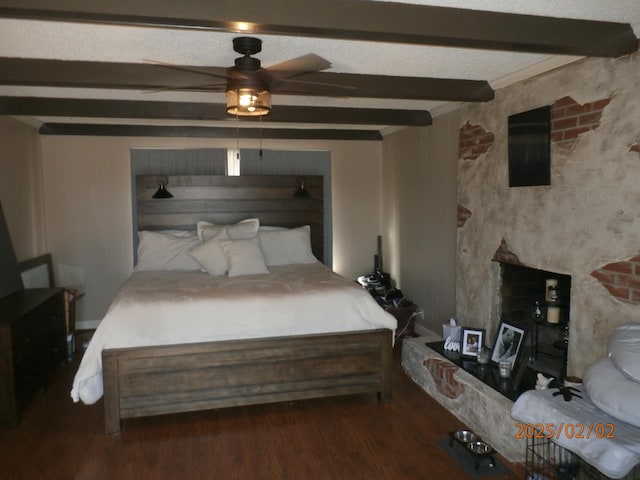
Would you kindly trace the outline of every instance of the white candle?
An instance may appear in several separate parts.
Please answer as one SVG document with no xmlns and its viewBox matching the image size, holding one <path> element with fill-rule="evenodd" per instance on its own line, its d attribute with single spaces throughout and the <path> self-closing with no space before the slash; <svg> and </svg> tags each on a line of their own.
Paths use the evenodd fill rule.
<svg viewBox="0 0 640 480">
<path fill-rule="evenodd" d="M 550 323 L 555 324 L 559 323 L 560 314 L 560 310 L 559 307 L 555 306 L 549 306 L 547 310 L 547 322 Z"/>
</svg>

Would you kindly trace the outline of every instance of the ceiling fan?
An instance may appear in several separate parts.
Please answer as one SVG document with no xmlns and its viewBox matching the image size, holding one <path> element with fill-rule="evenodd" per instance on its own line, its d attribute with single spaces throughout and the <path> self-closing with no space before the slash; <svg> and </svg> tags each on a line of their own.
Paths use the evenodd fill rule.
<svg viewBox="0 0 640 480">
<path fill-rule="evenodd" d="M 262 41 L 254 37 L 235 37 L 233 41 L 233 50 L 243 55 L 235 59 L 235 65 L 227 69 L 225 76 L 202 68 L 181 66 L 156 61 L 150 62 L 156 65 L 192 72 L 204 74 L 226 80 L 225 82 L 211 83 L 196 86 L 226 91 L 227 101 L 227 113 L 236 116 L 259 116 L 268 114 L 271 110 L 271 91 L 280 84 L 287 82 L 304 83 L 310 88 L 319 87 L 334 87 L 346 89 L 352 89 L 341 85 L 332 85 L 298 80 L 294 78 L 307 73 L 323 71 L 331 67 L 331 63 L 325 59 L 312 53 L 291 59 L 271 66 L 267 68 L 263 68 L 259 59 L 251 57 L 262 50 Z M 177 90 L 178 88 L 168 87 L 160 90 Z"/>
</svg>

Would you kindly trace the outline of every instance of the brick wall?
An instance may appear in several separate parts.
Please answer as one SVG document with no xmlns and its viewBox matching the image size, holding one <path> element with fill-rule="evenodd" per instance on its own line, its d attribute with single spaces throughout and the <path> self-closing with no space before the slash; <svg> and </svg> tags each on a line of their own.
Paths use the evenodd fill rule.
<svg viewBox="0 0 640 480">
<path fill-rule="evenodd" d="M 605 107 L 610 103 L 611 98 L 600 99 L 590 103 L 580 104 L 568 95 L 555 101 L 551 109 L 551 118 L 552 122 L 551 133 L 551 141 L 564 149 L 572 149 L 575 145 L 580 134 L 587 132 L 596 128 L 600 125 L 601 117 Z M 495 138 L 493 133 L 487 131 L 480 125 L 475 125 L 467 121 L 459 130 L 459 158 L 466 160 L 474 160 L 489 150 L 494 143 Z M 631 146 L 631 150 L 640 152 L 640 145 Z"/>
<path fill-rule="evenodd" d="M 454 375 L 459 369 L 456 365 L 450 362 L 434 358 L 427 358 L 423 363 L 432 377 L 438 392 L 448 398 L 453 399 L 458 398 L 464 391 L 464 385 L 463 385 L 455 380 Z"/>
<path fill-rule="evenodd" d="M 638 143 L 631 145 L 629 152 L 635 152 L 640 153 L 640 144 Z"/>
<path fill-rule="evenodd" d="M 481 155 L 486 153 L 494 143 L 494 134 L 485 130 L 481 125 L 473 125 L 467 122 L 459 129 L 459 158 L 466 160 L 475 160 Z"/>
<path fill-rule="evenodd" d="M 640 304 L 640 256 L 635 256 L 625 261 L 617 262 L 608 264 L 592 272 L 591 275 L 602 283 L 603 286 L 616 298 L 622 301 L 634 304 Z"/>
<path fill-rule="evenodd" d="M 565 96 L 555 101 L 551 109 L 552 128 L 551 131 L 551 141 L 562 148 L 571 149 L 575 146 L 579 135 L 599 127 L 603 110 L 610 102 L 610 98 L 601 99 L 590 103 L 586 103 L 582 105 L 578 103 L 570 96 Z"/>
</svg>

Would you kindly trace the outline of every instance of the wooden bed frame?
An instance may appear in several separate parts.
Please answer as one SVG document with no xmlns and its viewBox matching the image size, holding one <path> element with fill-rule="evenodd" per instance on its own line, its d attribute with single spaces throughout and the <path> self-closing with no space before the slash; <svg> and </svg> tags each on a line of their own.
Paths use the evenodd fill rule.
<svg viewBox="0 0 640 480">
<path fill-rule="evenodd" d="M 144 416 L 202 410 L 215 408 L 298 400 L 359 393 L 377 393 L 380 401 L 391 400 L 392 337 L 390 329 L 374 331 L 237 340 L 157 347 L 113 349 L 103 351 L 105 426 L 107 434 L 120 432 L 122 419 Z"/>
<path fill-rule="evenodd" d="M 361 393 L 377 393 L 379 401 L 389 401 L 391 397 L 392 351 L 393 336 L 389 329 L 222 341 L 189 344 L 103 350 L 103 366 L 105 427 L 106 433 L 119 433 L 122 419 L 154 415 Z M 139 229 L 192 227 L 198 219 L 217 223 L 229 223 L 255 216 L 261 218 L 261 224 L 289 226 L 311 225 L 313 250 L 317 257 L 322 258 L 322 177 L 305 177 L 305 185 L 312 190 L 312 199 L 291 197 L 296 185 L 296 177 L 215 177 L 211 176 L 169 177 L 169 189 L 176 199 L 148 201 L 157 187 L 156 176 L 137 177 L 136 213 Z M 247 205 L 256 205 L 256 211 L 248 210 Z M 266 195 L 269 201 L 258 198 Z M 150 221 L 150 210 L 155 218 Z M 247 195 L 246 201 L 237 201 Z"/>
</svg>

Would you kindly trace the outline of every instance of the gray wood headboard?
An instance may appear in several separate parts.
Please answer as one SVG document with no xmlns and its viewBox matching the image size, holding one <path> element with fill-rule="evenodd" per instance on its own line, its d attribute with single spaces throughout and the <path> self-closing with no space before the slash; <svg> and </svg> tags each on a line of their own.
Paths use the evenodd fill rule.
<svg viewBox="0 0 640 480">
<path fill-rule="evenodd" d="M 311 197 L 293 197 L 301 176 L 233 176 L 211 175 L 184 175 L 168 176 L 168 189 L 174 197 L 167 199 L 153 199 L 152 195 L 158 190 L 158 175 L 142 175 L 136 177 L 135 211 L 137 230 L 181 229 L 194 230 L 198 221 L 205 221 L 218 224 L 231 224 L 249 218 L 259 217 L 261 225 L 281 226 L 290 228 L 310 224 L 312 251 L 317 258 L 326 263 L 324 253 L 323 176 L 303 176 L 304 184 Z"/>
</svg>

